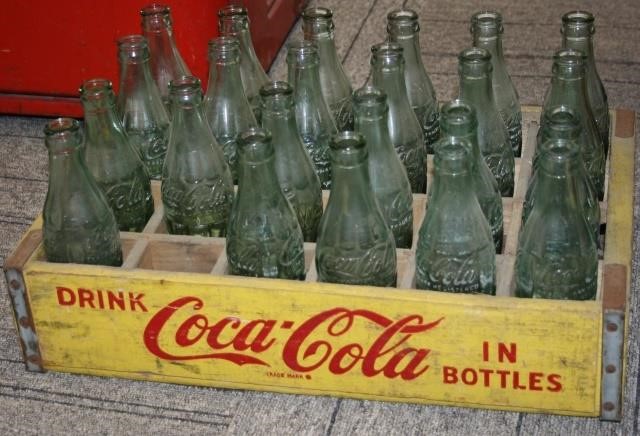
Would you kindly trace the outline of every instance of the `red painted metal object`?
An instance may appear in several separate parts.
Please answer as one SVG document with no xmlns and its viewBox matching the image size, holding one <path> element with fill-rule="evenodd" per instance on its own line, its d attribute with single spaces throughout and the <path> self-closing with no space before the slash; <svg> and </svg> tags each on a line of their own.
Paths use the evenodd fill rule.
<svg viewBox="0 0 640 436">
<path fill-rule="evenodd" d="M 118 70 L 116 39 L 123 35 L 141 33 L 139 9 L 152 0 L 103 0 L 98 2 L 71 0 L 59 0 L 52 2 L 36 0 L 25 2 L 6 2 L 0 15 L 0 114 L 83 116 L 78 97 L 78 88 L 83 80 L 96 77 L 104 77 L 112 80 L 117 88 Z M 164 2 L 171 7 L 175 38 L 181 54 L 194 75 L 206 82 L 208 73 L 207 42 L 217 35 L 217 11 L 221 6 L 239 1 L 227 0 L 169 0 Z M 304 0 L 253 0 L 244 2 L 251 19 L 251 29 L 257 54 L 265 68 L 270 65 L 301 10 Z"/>
</svg>

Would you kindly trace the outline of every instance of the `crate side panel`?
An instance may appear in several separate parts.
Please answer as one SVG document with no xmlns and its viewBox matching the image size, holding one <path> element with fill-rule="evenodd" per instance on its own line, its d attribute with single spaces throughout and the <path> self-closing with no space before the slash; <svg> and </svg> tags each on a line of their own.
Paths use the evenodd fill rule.
<svg viewBox="0 0 640 436">
<path fill-rule="evenodd" d="M 139 271 L 125 272 L 107 268 L 77 267 L 73 273 L 34 263 L 26 275 L 45 368 L 54 370 L 201 385 L 349 397 L 594 416 L 598 414 L 601 310 L 596 302 L 523 301 L 506 298 L 290 282 L 282 280 L 259 280 L 183 274 L 170 276 Z M 557 304 L 565 305 L 560 317 Z"/>
</svg>

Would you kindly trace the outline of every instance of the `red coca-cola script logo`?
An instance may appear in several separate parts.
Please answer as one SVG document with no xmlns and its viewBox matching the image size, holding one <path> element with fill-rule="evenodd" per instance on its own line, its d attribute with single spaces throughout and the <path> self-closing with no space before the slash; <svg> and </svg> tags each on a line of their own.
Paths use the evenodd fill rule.
<svg viewBox="0 0 640 436">
<path fill-rule="evenodd" d="M 367 378 L 380 374 L 389 378 L 399 377 L 405 380 L 411 380 L 425 373 L 430 366 L 425 362 L 431 351 L 429 348 L 408 347 L 407 343 L 412 336 L 432 330 L 439 325 L 443 318 L 426 323 L 421 315 L 409 315 L 395 321 L 375 312 L 362 309 L 333 308 L 313 315 L 294 329 L 294 322 L 264 319 L 242 320 L 236 317 L 224 317 L 213 322 L 203 313 L 204 303 L 199 297 L 187 296 L 171 302 L 152 317 L 144 331 L 144 343 L 150 352 L 161 359 L 174 360 L 221 359 L 239 365 L 251 364 L 271 367 L 270 363 L 262 359 L 260 354 L 277 345 L 282 345 L 282 360 L 287 367 L 296 372 L 310 372 L 324 366 L 333 374 L 341 375 L 357 367 Z M 368 345 L 355 342 L 344 344 L 356 323 L 364 323 L 380 333 Z M 172 336 L 171 352 L 160 344 L 160 336 L 166 338 Z M 202 350 L 205 343 L 207 353 L 189 353 L 190 347 Z M 284 330 L 288 334 L 283 341 L 277 334 Z M 332 338 L 341 338 L 340 345 L 332 344 Z M 168 325 L 172 325 L 175 331 L 167 332 Z"/>
</svg>

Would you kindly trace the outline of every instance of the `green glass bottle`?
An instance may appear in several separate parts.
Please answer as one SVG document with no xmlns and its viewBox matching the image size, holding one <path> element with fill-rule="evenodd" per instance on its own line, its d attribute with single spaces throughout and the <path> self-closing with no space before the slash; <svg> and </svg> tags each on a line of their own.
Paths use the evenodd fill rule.
<svg viewBox="0 0 640 436">
<path fill-rule="evenodd" d="M 104 195 L 86 167 L 84 161 L 82 139 L 79 124 L 76 120 L 65 118 L 58 118 L 47 123 L 44 130 L 49 159 L 49 183 L 43 211 L 43 244 L 46 257 L 49 262 L 62 262 L 118 266 L 122 264 L 122 251 L 117 222 Z"/>
<path fill-rule="evenodd" d="M 388 127 L 391 140 L 397 153 L 406 169 L 413 193 L 422 193 L 426 192 L 427 179 L 426 174 L 426 151 L 421 126 L 408 100 L 404 76 L 404 65 L 403 50 L 401 46 L 395 43 L 384 42 L 373 46 L 371 60 L 372 84 L 386 93 L 389 108 L 388 117 Z"/>
<path fill-rule="evenodd" d="M 334 41 L 334 32 L 333 13 L 330 9 L 323 7 L 312 7 L 305 9 L 302 13 L 302 24 L 304 39 L 315 42 L 318 48 L 320 62 L 319 67 L 319 73 L 322 93 L 333 114 L 335 122 L 339 131 L 352 130 L 354 121 L 351 101 L 352 87 L 339 59 Z"/>
<path fill-rule="evenodd" d="M 434 182 L 432 186 L 432 192 L 423 222 L 420 229 L 416 253 L 416 288 L 451 292 L 480 293 L 495 295 L 496 285 L 496 273 L 495 248 L 490 228 L 471 186 L 471 145 L 464 140 L 449 136 L 445 136 L 435 144 L 434 171 Z"/>
<path fill-rule="evenodd" d="M 501 195 L 497 182 L 491 171 L 482 157 L 478 143 L 476 110 L 464 101 L 459 99 L 447 103 L 442 106 L 440 119 L 442 136 L 465 140 L 464 144 L 469 145 L 470 171 L 470 185 L 475 193 L 483 213 L 490 226 L 496 252 L 501 253 L 503 241 L 503 211 Z"/>
<path fill-rule="evenodd" d="M 423 64 L 419 38 L 420 28 L 418 20 L 418 15 L 415 11 L 408 9 L 401 9 L 390 12 L 387 16 L 387 30 L 389 41 L 397 43 L 403 48 L 403 55 L 405 60 L 404 77 L 409 101 L 422 128 L 425 147 L 428 153 L 433 153 L 433 144 L 440 138 L 438 104 L 432 83 Z"/>
<path fill-rule="evenodd" d="M 170 93 L 173 117 L 169 138 L 169 147 L 163 170 L 161 187 L 165 221 L 169 233 L 208 236 L 225 236 L 230 210 L 233 199 L 233 183 L 229 167 L 226 163 L 222 149 L 215 139 L 205 118 L 202 105 L 203 98 L 200 81 L 196 77 L 188 76 L 170 81 Z"/>
<path fill-rule="evenodd" d="M 508 197 L 513 195 L 515 164 L 513 150 L 510 144 L 508 132 L 497 107 L 493 96 L 491 74 L 491 55 L 487 50 L 480 48 L 471 48 L 461 52 L 459 56 L 460 97 L 475 107 L 478 120 L 478 141 L 481 152 L 486 162 L 497 181 L 502 195 Z"/>
<path fill-rule="evenodd" d="M 115 111 L 114 95 L 111 82 L 105 79 L 94 79 L 83 82 L 80 90 L 80 94 L 85 116 L 85 164 L 106 196 L 109 204 L 114 213 L 120 230 L 141 232 L 154 211 L 154 206 L 148 172 L 138 154 L 129 142 L 120 120 Z"/>
<path fill-rule="evenodd" d="M 308 154 L 305 149 L 297 129 L 295 115 L 293 107 L 293 90 L 287 82 L 271 82 L 261 88 L 260 93 L 262 100 L 262 124 L 264 128 L 271 132 L 273 147 L 275 151 L 275 168 L 280 186 L 285 196 L 292 206 L 295 212 L 306 242 L 315 242 L 319 223 L 322 213 L 322 192 L 319 179 Z"/>
<path fill-rule="evenodd" d="M 579 117 L 581 123 L 579 144 L 581 148 L 581 154 L 590 178 L 600 199 L 603 199 L 604 189 L 605 165 L 604 147 L 590 106 L 586 97 L 586 93 L 584 76 L 585 70 L 585 56 L 581 52 L 571 49 L 561 49 L 556 52 L 553 59 L 552 76 L 551 85 L 544 100 L 543 112 L 548 111 L 552 106 L 565 105 L 573 109 Z"/>
<path fill-rule="evenodd" d="M 252 127 L 257 127 L 257 123 L 244 91 L 242 84 L 239 63 L 240 53 L 238 40 L 234 37 L 219 37 L 209 41 L 209 60 L 210 66 L 208 87 L 204 101 L 204 110 L 210 127 L 218 143 L 222 146 L 226 160 L 230 168 L 234 184 L 237 184 L 238 177 L 237 170 L 237 144 L 236 139 L 238 134 Z"/>
<path fill-rule="evenodd" d="M 397 261 L 393 233 L 388 226 L 373 194 L 369 177 L 367 150 L 364 138 L 356 132 L 344 131 L 333 137 L 331 143 L 332 174 L 333 180 L 328 204 L 321 220 L 316 248 L 316 265 L 319 281 L 354 285 L 395 286 L 397 273 Z"/>
<path fill-rule="evenodd" d="M 276 173 L 274 150 L 269 132 L 259 128 L 253 128 L 240 134 L 238 139 L 240 175 L 237 194 L 232 207 L 226 244 L 226 251 L 232 274 L 255 277 L 279 278 L 303 280 L 305 276 L 305 269 L 302 231 L 291 205 L 281 190 Z"/>
<path fill-rule="evenodd" d="M 576 147 L 571 147 L 568 141 L 556 138 L 543 143 L 537 171 L 537 184 L 533 208 L 520 234 L 515 266 L 516 280 L 516 296 L 528 298 L 542 298 L 584 300 L 594 299 L 596 294 L 598 261 L 596 244 L 594 236 L 585 219 L 583 211 L 578 202 L 575 186 L 576 171 L 579 165 L 579 153 Z"/>
<path fill-rule="evenodd" d="M 575 111 L 566 106 L 556 106 L 550 108 L 542 114 L 540 128 L 538 132 L 536 152 L 534 156 L 532 172 L 523 206 L 522 221 L 524 226 L 532 209 L 537 196 L 535 192 L 538 185 L 537 169 L 540 161 L 540 156 L 544 151 L 544 144 L 551 144 L 555 147 L 559 146 L 548 140 L 553 139 L 562 139 L 564 145 L 572 149 L 570 153 L 577 152 L 577 163 L 574 182 L 575 182 L 576 196 L 578 204 L 583 209 L 583 214 L 593 233 L 595 240 L 599 241 L 600 219 L 600 209 L 596 191 L 587 173 L 582 157 L 579 152 L 580 148 L 578 141 L 580 140 L 580 121 Z"/>
<path fill-rule="evenodd" d="M 255 118 L 259 122 L 261 118 L 260 111 L 260 102 L 259 89 L 270 80 L 266 74 L 255 52 L 250 31 L 249 19 L 247 9 L 238 5 L 231 4 L 222 8 L 218 12 L 218 28 L 220 36 L 232 36 L 238 39 L 240 46 L 240 71 L 242 84 L 247 98 L 254 113 Z"/>
<path fill-rule="evenodd" d="M 157 86 L 153 79 L 149 66 L 150 57 L 146 39 L 139 35 L 131 35 L 118 39 L 120 68 L 120 76 L 119 93 L 117 97 L 117 110 L 123 121 L 123 125 L 132 146 L 140 153 L 151 178 L 160 180 L 164 159 L 167 151 L 168 131 L 170 122 Z"/>
<path fill-rule="evenodd" d="M 604 145 L 605 157 L 608 151 L 610 138 L 610 121 L 608 101 L 606 92 L 601 79 L 597 71 L 593 47 L 593 36 L 595 32 L 594 17 L 591 13 L 584 11 L 571 11 L 562 16 L 563 48 L 575 49 L 581 51 L 586 55 L 585 70 L 585 82 L 587 99 L 592 110 L 599 133 Z"/>
<path fill-rule="evenodd" d="M 502 35 L 504 31 L 501 14 L 493 11 L 483 11 L 473 15 L 471 19 L 471 30 L 474 46 L 488 50 L 491 55 L 491 63 L 493 68 L 492 77 L 492 88 L 495 102 L 508 131 L 510 143 L 515 157 L 520 157 L 522 145 L 522 114 L 517 91 L 508 72 L 502 46 Z"/>
<path fill-rule="evenodd" d="M 140 9 L 142 33 L 147 40 L 150 54 L 150 69 L 166 108 L 170 114 L 169 87 L 169 82 L 174 79 L 191 75 L 190 71 L 179 52 L 174 37 L 171 13 L 167 5 L 156 3 L 152 3 Z"/>
<path fill-rule="evenodd" d="M 366 86 L 354 92 L 355 127 L 364 137 L 367 145 L 369 174 L 372 190 L 387 224 L 393 233 L 396 248 L 411 248 L 413 233 L 413 215 L 411 187 L 405 169 L 393 147 L 389 134 L 387 123 L 388 111 L 387 98 L 384 92 L 372 86 Z"/>
<path fill-rule="evenodd" d="M 288 47 L 287 61 L 288 67 L 288 80 L 294 90 L 295 111 L 297 128 L 314 165 L 323 189 L 331 189 L 331 166 L 329 152 L 329 143 L 331 136 L 338 132 L 329 108 L 322 95 L 319 71 L 319 59 L 317 47 L 313 42 L 304 40 L 290 43 Z"/>
</svg>

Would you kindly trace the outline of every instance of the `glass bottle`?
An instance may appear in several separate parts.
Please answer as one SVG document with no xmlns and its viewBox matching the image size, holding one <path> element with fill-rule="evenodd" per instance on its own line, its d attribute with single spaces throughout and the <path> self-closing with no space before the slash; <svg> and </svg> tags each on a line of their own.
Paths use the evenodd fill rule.
<svg viewBox="0 0 640 436">
<path fill-rule="evenodd" d="M 238 5 L 229 5 L 222 8 L 218 11 L 218 28 L 221 36 L 232 36 L 238 39 L 240 47 L 240 74 L 245 93 L 257 121 L 260 122 L 261 117 L 260 112 L 260 102 L 259 91 L 261 87 L 270 81 L 262 66 L 255 52 L 250 32 L 248 12 L 246 8 Z"/>
<path fill-rule="evenodd" d="M 493 95 L 491 81 L 491 55 L 487 50 L 480 48 L 471 48 L 461 52 L 459 56 L 460 98 L 477 108 L 476 114 L 478 119 L 478 141 L 481 152 L 488 166 L 496 179 L 502 195 L 508 197 L 513 195 L 515 164 L 513 150 L 510 145 L 508 133 L 495 102 Z"/>
<path fill-rule="evenodd" d="M 586 97 L 584 74 L 585 70 L 585 57 L 581 52 L 571 49 L 561 49 L 556 52 L 553 58 L 552 76 L 551 85 L 544 100 L 543 112 L 554 106 L 563 105 L 568 106 L 575 110 L 581 122 L 581 134 L 578 142 L 581 147 L 581 152 L 587 171 L 599 198 L 603 198 L 604 190 L 605 160 L 603 143 L 597 128 L 593 113 Z"/>
<path fill-rule="evenodd" d="M 604 147 L 605 158 L 608 152 L 610 137 L 610 120 L 607 94 L 597 70 L 596 65 L 593 47 L 593 35 L 595 32 L 594 17 L 591 13 L 584 11 L 573 11 L 565 14 L 562 19 L 563 48 L 569 48 L 581 51 L 586 55 L 585 68 L 585 83 L 587 99 L 592 110 Z"/>
<path fill-rule="evenodd" d="M 252 128 L 240 134 L 238 139 L 239 153 L 239 177 L 238 191 L 232 207 L 226 244 L 226 251 L 232 274 L 256 277 L 279 278 L 304 280 L 305 276 L 305 269 L 302 232 L 293 208 L 281 190 L 276 173 L 275 164 L 274 148 L 271 143 L 271 136 L 265 129 Z"/>
<path fill-rule="evenodd" d="M 257 123 L 242 86 L 239 63 L 240 53 L 238 40 L 234 37 L 219 37 L 209 41 L 209 60 L 210 64 L 208 88 L 204 100 L 204 111 L 212 131 L 218 142 L 222 146 L 226 160 L 229 165 L 234 183 L 237 184 L 238 177 L 237 170 L 237 135 L 241 132 L 245 131 L 252 127 L 257 127 Z"/>
<path fill-rule="evenodd" d="M 121 122 L 115 111 L 115 99 L 111 82 L 105 79 L 93 79 L 84 82 L 79 90 L 84 111 L 86 141 L 85 142 L 85 164 L 104 193 L 114 214 L 120 230 L 141 232 L 154 211 L 154 206 L 148 172 L 138 154 L 129 143 Z"/>
<path fill-rule="evenodd" d="M 426 153 L 421 126 L 412 109 L 408 99 L 404 76 L 404 60 L 402 47 L 395 43 L 384 42 L 371 47 L 372 53 L 371 61 L 373 85 L 386 93 L 389 108 L 388 117 L 388 127 L 391 140 L 394 147 L 406 169 L 413 193 L 426 193 Z"/>
<path fill-rule="evenodd" d="M 393 233 L 388 226 L 373 194 L 369 177 L 368 162 L 368 153 L 364 138 L 358 132 L 344 131 L 333 137 L 331 143 L 332 175 L 333 179 L 332 188 L 327 206 L 320 223 L 316 248 L 316 265 L 319 281 L 356 285 L 385 286 L 396 286 L 397 264 Z"/>
<path fill-rule="evenodd" d="M 59 118 L 48 122 L 44 130 L 49 160 L 49 183 L 43 211 L 43 244 L 48 262 L 63 262 L 117 266 L 122 265 L 122 252 L 117 222 L 104 195 L 86 167 L 84 162 L 82 138 L 78 121 L 68 118 Z"/>
<path fill-rule="evenodd" d="M 434 181 L 431 195 L 424 219 L 420 229 L 416 253 L 416 285 L 418 289 L 423 289 L 453 292 L 480 293 L 495 295 L 496 285 L 496 264 L 495 249 L 490 228 L 474 192 L 471 188 L 471 157 L 469 152 L 471 145 L 464 140 L 450 136 L 445 136 L 435 144 L 434 171 Z"/>
<path fill-rule="evenodd" d="M 509 140 L 515 157 L 520 157 L 522 146 L 522 115 L 518 93 L 507 70 L 506 62 L 504 58 L 502 43 L 503 26 L 501 13 L 491 11 L 483 11 L 473 15 L 471 19 L 471 30 L 474 46 L 488 50 L 491 55 L 491 63 L 493 68 L 492 79 L 493 96 L 501 116 L 508 130 Z"/>
<path fill-rule="evenodd" d="M 295 111 L 297 128 L 314 165 L 323 189 L 331 189 L 331 166 L 329 152 L 329 143 L 331 136 L 338 132 L 329 108 L 322 95 L 319 72 L 319 60 L 317 47 L 314 42 L 302 40 L 288 44 L 287 62 L 288 66 L 288 80 L 294 90 Z"/>
<path fill-rule="evenodd" d="M 170 9 L 166 4 L 153 3 L 143 7 L 140 11 L 142 19 L 141 24 L 143 36 L 147 39 L 150 55 L 150 67 L 152 75 L 157 85 L 166 109 L 170 112 L 169 91 L 169 82 L 174 79 L 191 75 L 190 71 L 180 54 L 174 39 Z"/>
<path fill-rule="evenodd" d="M 404 167 L 400 161 L 392 145 L 387 124 L 388 109 L 386 93 L 372 86 L 365 86 L 354 93 L 355 128 L 363 135 L 367 145 L 369 174 L 372 190 L 387 224 L 393 233 L 396 248 L 411 248 L 413 233 L 413 216 L 411 187 Z"/>
<path fill-rule="evenodd" d="M 131 144 L 140 154 L 151 178 L 160 180 L 164 160 L 167 150 L 168 131 L 170 122 L 157 86 L 153 80 L 149 66 L 149 52 L 146 38 L 139 35 L 124 36 L 118 40 L 120 68 L 120 76 L 119 93 L 117 97 L 117 110 L 123 121 L 123 126 Z"/>
<path fill-rule="evenodd" d="M 555 147 L 559 146 L 548 140 L 553 139 L 563 139 L 563 145 L 571 149 L 571 153 L 576 152 L 578 161 L 574 180 L 578 205 L 582 208 L 584 216 L 594 235 L 595 240 L 599 241 L 600 217 L 600 208 L 596 192 L 591 181 L 588 176 L 582 157 L 579 152 L 580 148 L 578 144 L 580 132 L 580 122 L 577 113 L 567 106 L 555 106 L 544 112 L 541 117 L 541 124 L 538 132 L 536 152 L 534 156 L 532 172 L 523 206 L 522 221 L 524 225 L 532 209 L 537 196 L 535 192 L 538 185 L 537 169 L 540 161 L 540 156 L 544 151 L 544 144 L 551 144 Z"/>
<path fill-rule="evenodd" d="M 324 7 L 312 7 L 305 9 L 302 13 L 302 24 L 304 39 L 315 42 L 318 48 L 320 62 L 319 67 L 319 73 L 322 93 L 331 110 L 336 124 L 339 131 L 352 130 L 354 121 L 351 101 L 352 87 L 339 59 L 334 41 L 334 31 L 333 14 L 332 10 Z"/>
<path fill-rule="evenodd" d="M 262 100 L 262 126 L 271 132 L 273 147 L 275 151 L 275 167 L 278 180 L 283 193 L 294 209 L 303 234 L 304 242 L 315 242 L 319 223 L 323 211 L 322 206 L 322 192 L 319 179 L 315 171 L 310 158 L 305 149 L 296 126 L 296 122 L 293 104 L 293 90 L 288 83 L 279 81 L 267 84 L 261 88 L 260 93 Z"/>
<path fill-rule="evenodd" d="M 438 104 L 433 86 L 422 61 L 422 55 L 420 47 L 419 36 L 420 27 L 418 21 L 418 14 L 414 11 L 407 8 L 390 12 L 387 16 L 387 30 L 389 41 L 397 43 L 403 48 L 403 54 L 405 61 L 404 78 L 409 101 L 422 129 L 425 146 L 428 153 L 433 153 L 433 145 L 439 138 L 440 134 Z"/>
<path fill-rule="evenodd" d="M 597 286 L 597 270 L 598 264 L 596 242 L 578 203 L 574 182 L 579 161 L 577 148 L 567 147 L 567 141 L 560 139 L 552 139 L 542 144 L 543 152 L 540 156 L 540 161 L 537 171 L 537 185 L 534 204 L 529 216 L 520 234 L 515 266 L 516 280 L 516 297 L 541 298 L 587 300 L 595 298 Z"/>
<path fill-rule="evenodd" d="M 469 145 L 470 171 L 470 185 L 475 193 L 483 213 L 490 226 L 496 253 L 501 253 L 503 241 L 503 211 L 501 195 L 497 182 L 491 171 L 482 157 L 478 143 L 476 110 L 464 101 L 458 99 L 444 104 L 441 110 L 440 124 L 443 137 L 451 137 L 465 140 L 464 144 Z"/>
<path fill-rule="evenodd" d="M 161 191 L 164 207 L 165 221 L 169 233 L 208 236 L 225 236 L 231 204 L 233 200 L 233 185 L 230 170 L 224 158 L 223 151 L 213 135 L 205 118 L 202 106 L 202 93 L 200 80 L 192 75 L 170 81 L 170 93 L 173 117 L 169 138 L 169 147 L 163 171 Z"/>
</svg>

